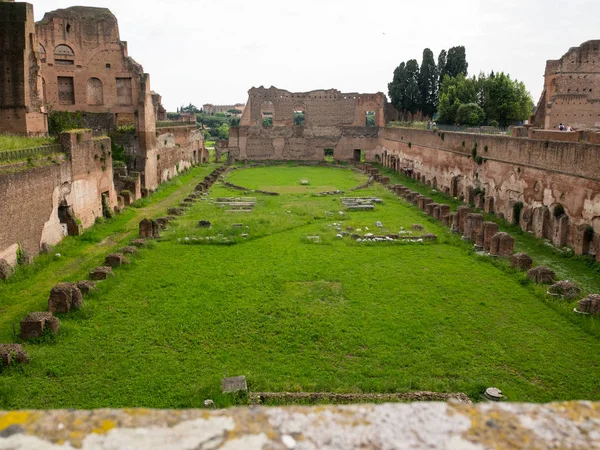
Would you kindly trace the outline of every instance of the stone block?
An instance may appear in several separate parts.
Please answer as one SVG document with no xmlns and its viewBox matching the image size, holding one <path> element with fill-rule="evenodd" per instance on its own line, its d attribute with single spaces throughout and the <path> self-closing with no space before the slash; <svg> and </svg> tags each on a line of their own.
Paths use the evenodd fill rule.
<svg viewBox="0 0 600 450">
<path fill-rule="evenodd" d="M 433 209 L 439 206 L 437 203 L 430 203 L 426 205 L 425 206 L 425 211 L 427 215 L 432 216 L 433 216 Z"/>
<path fill-rule="evenodd" d="M 77 285 L 83 296 L 87 295 L 92 291 L 96 289 L 96 283 L 88 280 L 78 281 Z"/>
<path fill-rule="evenodd" d="M 136 247 L 132 246 L 126 246 L 128 247 L 124 247 L 121 251 L 121 253 L 128 255 L 133 255 L 137 253 L 138 253 L 139 250 Z"/>
<path fill-rule="evenodd" d="M 422 197 L 420 200 L 420 202 L 418 205 L 420 210 L 421 209 L 422 211 L 426 211 L 426 206 L 434 202 L 433 201 L 431 198 L 426 197 Z"/>
<path fill-rule="evenodd" d="M 449 214 L 449 221 L 451 229 L 452 232 L 456 233 L 460 233 L 459 226 L 459 216 L 458 212 L 454 212 Z"/>
<path fill-rule="evenodd" d="M 472 213 L 472 209 L 470 207 L 466 206 L 461 206 L 457 208 L 458 220 L 458 232 L 463 233 L 464 233 L 465 230 L 466 220 L 467 215 Z"/>
<path fill-rule="evenodd" d="M 128 263 L 128 262 L 122 253 L 116 253 L 106 256 L 105 261 L 106 266 L 108 266 L 112 268 L 116 268 Z"/>
<path fill-rule="evenodd" d="M 439 206 L 439 219 L 442 220 L 450 214 L 451 209 L 449 205 L 441 204 Z"/>
<path fill-rule="evenodd" d="M 560 281 L 554 284 L 548 289 L 548 293 L 553 296 L 562 298 L 566 300 L 573 300 L 577 298 L 581 295 L 581 289 L 574 283 L 570 281 L 564 280 L 565 281 Z"/>
<path fill-rule="evenodd" d="M 528 255 L 524 253 L 519 253 L 511 256 L 511 266 L 520 270 L 527 271 L 531 269 L 533 262 L 532 258 Z"/>
<path fill-rule="evenodd" d="M 222 381 L 222 392 L 225 393 L 248 392 L 247 382 L 245 376 L 239 376 L 235 377 L 225 378 Z"/>
<path fill-rule="evenodd" d="M 552 242 L 554 246 L 559 247 L 563 247 L 567 245 L 569 233 L 569 217 L 566 215 L 562 215 L 557 218 L 552 218 Z"/>
<path fill-rule="evenodd" d="M 168 214 L 172 216 L 180 216 L 184 215 L 184 210 L 180 208 L 169 208 L 168 210 Z"/>
<path fill-rule="evenodd" d="M 9 366 L 14 363 L 27 364 L 29 363 L 29 355 L 23 349 L 22 344 L 0 344 L 0 358 L 4 366 Z"/>
<path fill-rule="evenodd" d="M 91 271 L 90 272 L 90 278 L 91 280 L 100 281 L 108 279 L 109 277 L 114 275 L 114 274 L 111 267 L 103 266 L 95 268 Z"/>
<path fill-rule="evenodd" d="M 550 210 L 545 206 L 541 206 L 533 210 L 532 228 L 535 236 L 538 238 L 543 239 L 551 237 L 550 226 Z"/>
<path fill-rule="evenodd" d="M 423 225 L 419 224 L 413 224 L 412 227 L 413 230 L 418 231 L 423 231 L 424 229 Z"/>
<path fill-rule="evenodd" d="M 382 185 L 389 185 L 390 181 L 390 179 L 391 178 L 383 176 L 385 177 L 381 177 L 380 180 L 379 180 Z"/>
<path fill-rule="evenodd" d="M 83 295 L 75 283 L 58 283 L 51 291 L 48 303 L 48 311 L 52 313 L 67 313 L 71 310 L 80 308 L 83 302 Z"/>
<path fill-rule="evenodd" d="M 596 294 L 593 294 L 579 301 L 578 306 L 578 311 L 589 314 L 600 315 L 600 295 Z"/>
<path fill-rule="evenodd" d="M 438 206 L 433 207 L 432 214 L 433 218 L 439 220 L 440 220 L 440 205 L 436 205 Z"/>
<path fill-rule="evenodd" d="M 46 330 L 55 335 L 58 333 L 60 327 L 60 323 L 59 319 L 53 316 L 51 312 L 34 312 L 36 313 L 31 313 L 20 322 L 21 338 L 25 340 L 41 338 Z"/>
<path fill-rule="evenodd" d="M 145 239 L 136 239 L 131 242 L 131 245 L 137 247 L 137 248 L 141 248 L 146 247 L 147 243 L 146 243 Z"/>
<path fill-rule="evenodd" d="M 0 259 L 0 280 L 4 280 L 9 278 L 13 273 L 13 269 L 11 265 L 4 259 Z"/>
<path fill-rule="evenodd" d="M 139 224 L 139 234 L 140 238 L 151 239 L 160 238 L 160 233 L 159 228 L 160 228 L 157 222 L 153 220 L 147 219 L 143 219 Z"/>
<path fill-rule="evenodd" d="M 484 215 L 471 213 L 466 215 L 465 220 L 465 225 L 463 235 L 463 239 L 469 240 L 476 241 L 476 235 L 483 231 Z"/>
<path fill-rule="evenodd" d="M 505 257 L 509 257 L 513 255 L 514 251 L 514 247 L 515 241 L 513 237 L 508 233 L 500 232 L 493 236 L 491 242 L 490 251 L 490 255 L 494 256 Z"/>
<path fill-rule="evenodd" d="M 497 224 L 493 222 L 483 222 L 483 247 L 485 251 L 490 252 L 491 249 L 492 239 L 498 232 L 499 228 Z"/>
<path fill-rule="evenodd" d="M 539 266 L 533 268 L 528 271 L 527 276 L 530 280 L 538 284 L 550 284 L 554 283 L 555 278 L 555 274 L 550 268 L 543 266 Z"/>
<path fill-rule="evenodd" d="M 170 219 L 166 217 L 163 217 L 156 219 L 156 224 L 157 222 L 161 230 L 165 230 L 168 226 L 170 221 Z"/>
</svg>

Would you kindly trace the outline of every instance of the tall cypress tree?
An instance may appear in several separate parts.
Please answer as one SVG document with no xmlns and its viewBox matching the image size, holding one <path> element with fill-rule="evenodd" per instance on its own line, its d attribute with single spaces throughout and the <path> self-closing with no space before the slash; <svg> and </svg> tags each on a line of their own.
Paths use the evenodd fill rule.
<svg viewBox="0 0 600 450">
<path fill-rule="evenodd" d="M 388 90 L 391 102 L 398 111 L 402 111 L 404 107 L 406 84 L 406 63 L 402 62 L 395 70 L 392 82 L 388 84 Z"/>
<path fill-rule="evenodd" d="M 438 75 L 433 53 L 428 47 L 423 52 L 423 58 L 418 79 L 420 95 L 420 106 L 419 108 L 425 116 L 433 117 L 433 115 L 436 111 L 438 94 L 437 89 Z"/>
<path fill-rule="evenodd" d="M 414 114 L 420 109 L 421 103 L 419 87 L 419 65 L 416 59 L 411 59 L 406 64 L 406 86 L 404 92 L 404 102 L 403 100 L 404 109 Z"/>
<path fill-rule="evenodd" d="M 449 75 L 452 78 L 454 78 L 461 74 L 467 76 L 468 72 L 468 64 L 466 58 L 466 51 L 464 46 L 457 46 L 449 49 L 447 56 L 446 66 L 445 70 L 445 74 Z"/>
<path fill-rule="evenodd" d="M 442 84 L 446 71 L 447 54 L 446 50 L 442 50 L 439 55 L 438 58 L 437 70 L 438 72 L 438 93 L 440 88 Z"/>
</svg>

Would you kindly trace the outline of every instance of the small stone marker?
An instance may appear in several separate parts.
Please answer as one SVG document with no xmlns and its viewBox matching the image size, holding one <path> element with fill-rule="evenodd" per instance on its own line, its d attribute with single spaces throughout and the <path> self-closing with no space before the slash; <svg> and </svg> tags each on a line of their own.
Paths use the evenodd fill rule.
<svg viewBox="0 0 600 450">
<path fill-rule="evenodd" d="M 53 335 L 57 334 L 60 328 L 60 322 L 58 318 L 54 317 L 51 312 L 35 312 L 29 314 L 20 322 L 21 338 L 25 340 L 39 338 L 43 336 L 46 329 L 48 329 Z"/>
<path fill-rule="evenodd" d="M 115 253 L 108 255 L 105 259 L 105 264 L 113 268 L 116 268 L 128 263 L 128 261 L 127 261 L 122 253 Z"/>
<path fill-rule="evenodd" d="M 222 392 L 225 393 L 244 392 L 248 392 L 247 384 L 245 376 L 238 376 L 236 377 L 224 378 L 222 381 Z"/>
<path fill-rule="evenodd" d="M 138 248 L 142 248 L 146 246 L 146 242 L 145 239 L 136 239 L 131 242 L 131 245 L 136 247 Z"/>
<path fill-rule="evenodd" d="M 52 313 L 67 313 L 72 309 L 79 309 L 83 303 L 83 295 L 75 283 L 57 283 L 51 291 L 48 303 L 48 311 Z"/>
<path fill-rule="evenodd" d="M 412 227 L 413 230 L 418 231 L 423 231 L 424 229 L 423 225 L 417 224 L 413 224 Z"/>
<path fill-rule="evenodd" d="M 29 362 L 29 355 L 23 349 L 22 344 L 0 344 L 0 358 L 5 366 L 10 366 L 14 361 L 15 363 L 28 364 Z"/>
<path fill-rule="evenodd" d="M 550 284 L 554 283 L 555 274 L 552 270 L 547 267 L 543 266 L 538 266 L 528 271 L 527 277 L 531 280 L 538 284 Z"/>
<path fill-rule="evenodd" d="M 563 280 L 556 283 L 551 286 L 548 290 L 548 294 L 553 296 L 562 298 L 566 300 L 573 300 L 579 297 L 581 293 L 580 288 L 576 284 L 572 282 L 567 280 Z"/>
<path fill-rule="evenodd" d="M 304 185 L 309 185 L 309 181 L 307 180 L 301 180 L 301 184 Z"/>
<path fill-rule="evenodd" d="M 523 253 L 519 253 L 511 256 L 511 266 L 520 270 L 530 270 L 532 266 L 533 262 L 532 258 L 527 255 L 528 254 Z"/>
<path fill-rule="evenodd" d="M 111 267 L 103 266 L 91 270 L 90 274 L 90 278 L 91 280 L 100 281 L 108 279 L 109 276 L 113 276 L 114 275 Z"/>
<path fill-rule="evenodd" d="M 382 222 L 378 222 L 380 221 L 376 222 L 376 226 L 379 228 L 383 228 L 383 226 Z"/>
<path fill-rule="evenodd" d="M 205 408 L 209 408 L 214 409 L 216 408 L 216 406 L 213 400 L 209 399 L 206 399 L 203 404 Z"/>
<path fill-rule="evenodd" d="M 88 280 L 78 281 L 77 286 L 81 292 L 84 296 L 89 294 L 92 291 L 96 289 L 96 283 Z"/>
<path fill-rule="evenodd" d="M 485 398 L 486 398 L 491 401 L 497 402 L 501 401 L 504 397 L 502 391 L 497 388 L 493 387 L 486 389 L 485 393 L 484 394 Z"/>
<path fill-rule="evenodd" d="M 201 228 L 210 228 L 211 226 L 211 222 L 209 221 L 204 220 L 200 220 L 198 223 L 198 227 Z"/>
<path fill-rule="evenodd" d="M 596 294 L 593 294 L 579 301 L 578 306 L 578 311 L 582 313 L 597 315 L 600 315 L 600 295 Z"/>
<path fill-rule="evenodd" d="M 160 238 L 160 230 L 159 232 L 160 226 L 156 221 L 147 219 L 143 219 L 139 224 L 139 234 L 140 238 L 150 238 L 148 239 Z"/>
<path fill-rule="evenodd" d="M 131 246 L 127 246 L 121 250 L 121 253 L 126 254 L 132 255 L 138 253 L 138 249 L 135 247 Z"/>
</svg>

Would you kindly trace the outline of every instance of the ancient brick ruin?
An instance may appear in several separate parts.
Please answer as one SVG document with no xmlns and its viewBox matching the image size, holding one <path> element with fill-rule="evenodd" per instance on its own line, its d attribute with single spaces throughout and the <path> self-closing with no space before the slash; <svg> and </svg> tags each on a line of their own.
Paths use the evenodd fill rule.
<svg viewBox="0 0 600 450">
<path fill-rule="evenodd" d="M 548 130 L 557 129 L 560 123 L 569 124 L 575 129 L 588 128 L 600 128 L 600 40 L 592 40 L 584 43 L 580 46 L 572 48 L 558 60 L 549 60 L 546 67 L 544 89 L 541 95 L 533 122 L 536 127 Z"/>
<path fill-rule="evenodd" d="M 231 129 L 228 148 L 231 159 L 240 160 L 272 159 L 277 160 L 322 160 L 327 156 L 340 160 L 350 160 L 361 161 L 361 149 L 374 150 L 379 127 L 385 127 L 385 108 L 387 101 L 384 93 L 370 94 L 342 93 L 334 89 L 313 91 L 305 93 L 294 93 L 272 87 L 268 89 L 262 87 L 250 89 L 248 101 L 240 122 L 240 126 Z M 367 126 L 367 113 L 371 113 L 374 118 L 373 126 Z M 296 121 L 296 117 L 301 117 L 301 121 Z"/>
</svg>

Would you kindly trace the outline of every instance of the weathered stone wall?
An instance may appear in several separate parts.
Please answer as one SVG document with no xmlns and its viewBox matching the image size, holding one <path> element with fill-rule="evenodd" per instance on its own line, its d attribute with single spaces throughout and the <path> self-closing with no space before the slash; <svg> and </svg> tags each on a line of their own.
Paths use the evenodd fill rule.
<svg viewBox="0 0 600 450">
<path fill-rule="evenodd" d="M 565 125 L 569 124 L 575 128 L 600 128 L 600 39 L 584 42 L 580 47 L 572 47 L 561 59 L 548 61 L 546 66 L 544 87 L 533 122 L 536 127 L 548 129 L 556 129 L 561 122 Z"/>
<path fill-rule="evenodd" d="M 102 217 L 102 193 L 108 194 L 110 208 L 116 205 L 116 196 L 113 185 L 112 160 L 110 153 L 110 142 L 109 138 L 93 139 L 90 133 L 62 135 L 61 139 L 64 151 L 70 157 L 61 159 L 55 164 L 31 169 L 23 168 L 0 175 L 0 239 L 0 259 L 5 259 L 11 264 L 15 263 L 18 244 L 30 255 L 36 255 L 40 250 L 43 243 L 54 244 L 60 241 L 65 236 L 66 222 L 61 223 L 61 214 L 70 208 L 74 220 L 78 220 L 82 228 L 90 227 L 97 217 Z"/>
<path fill-rule="evenodd" d="M 0 132 L 17 134 L 32 135 L 46 134 L 48 130 L 47 125 L 47 120 L 43 103 L 43 94 L 40 64 L 40 56 L 34 27 L 33 12 L 33 5 L 26 3 L 0 2 Z"/>
<path fill-rule="evenodd" d="M 567 242 L 577 250 L 576 244 L 583 230 L 576 226 L 587 224 L 592 226 L 596 233 L 600 232 L 600 146 L 588 144 L 534 140 L 501 136 L 479 135 L 464 133 L 438 133 L 429 131 L 409 129 L 382 129 L 380 133 L 380 145 L 378 152 L 384 164 L 397 170 L 407 169 L 416 179 L 470 203 L 475 203 L 477 193 L 484 193 L 481 205 L 492 204 L 494 213 L 502 213 L 508 220 L 512 220 L 516 203 L 522 203 L 524 213 L 544 207 L 548 209 L 548 216 L 540 225 L 546 229 L 535 234 L 551 240 L 555 219 L 550 214 L 560 203 L 563 207 L 571 225 Z"/>
<path fill-rule="evenodd" d="M 194 164 L 201 162 L 204 155 L 204 142 L 203 133 L 195 127 L 176 127 L 162 128 L 158 129 L 159 135 L 157 139 L 156 162 L 156 177 L 159 182 L 167 181 L 181 172 L 188 169 Z"/>
<path fill-rule="evenodd" d="M 455 449 L 470 450 L 523 448 L 536 449 L 600 449 L 600 405 L 588 402 L 541 405 L 510 403 L 481 403 L 477 404 L 433 403 L 267 408 L 242 408 L 213 411 L 201 410 L 152 410 L 34 411 L 0 412 L 0 447 L 16 450 L 74 448 L 102 450 L 118 448 L 139 449 L 161 449 L 167 447 L 173 450 L 195 448 L 260 450 L 267 449 L 327 450 L 378 449 L 445 450 Z"/>
</svg>

